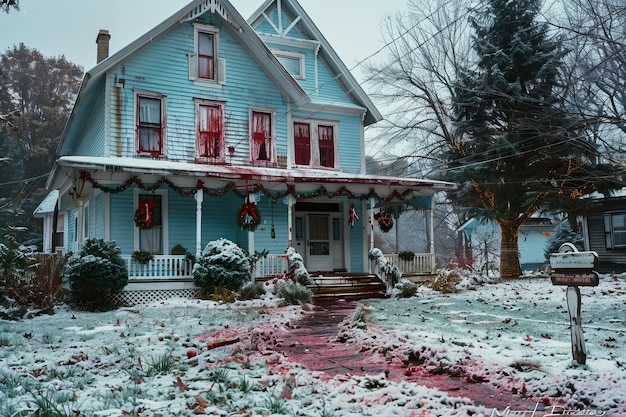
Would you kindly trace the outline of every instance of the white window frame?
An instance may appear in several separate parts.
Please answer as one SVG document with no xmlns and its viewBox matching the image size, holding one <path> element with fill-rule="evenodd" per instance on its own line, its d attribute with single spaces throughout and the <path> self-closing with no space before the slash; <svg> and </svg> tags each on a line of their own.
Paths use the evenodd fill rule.
<svg viewBox="0 0 626 417">
<path fill-rule="evenodd" d="M 605 245 L 606 249 L 621 249 L 626 248 L 626 229 L 616 231 L 614 224 L 615 224 L 614 219 L 616 217 L 624 217 L 624 221 L 626 225 L 626 212 L 611 212 L 609 213 L 605 213 L 603 217 L 604 223 L 605 241 Z M 617 234 L 624 237 L 620 239 L 623 243 L 616 244 L 616 238 Z"/>
<path fill-rule="evenodd" d="M 220 53 L 219 28 L 211 25 L 199 23 L 194 23 L 194 54 L 188 54 L 188 67 L 189 79 L 198 85 L 207 86 L 216 85 L 222 85 L 226 83 L 226 60 L 220 57 Z M 214 35 L 214 79 L 203 78 L 199 77 L 198 67 L 199 53 L 199 33 L 206 33 Z"/>
<path fill-rule="evenodd" d="M 218 163 L 223 163 L 225 160 L 226 134 L 225 113 L 225 103 L 219 101 L 200 99 L 195 99 L 195 139 L 195 161 L 205 163 L 209 162 Z M 219 107 L 221 123 L 220 152 L 219 157 L 212 157 L 200 156 L 198 152 L 198 144 L 200 129 L 200 106 L 210 106 Z"/>
<path fill-rule="evenodd" d="M 250 163 L 254 165 L 272 166 L 276 165 L 277 158 L 276 155 L 277 148 L 276 139 L 276 113 L 275 109 L 259 107 L 251 107 L 249 113 L 249 128 L 250 136 L 249 141 L 250 159 Z M 253 115 L 255 112 L 269 114 L 271 123 L 271 133 L 270 131 L 271 138 L 270 149 L 266 150 L 271 154 L 269 160 L 258 160 L 253 153 L 253 139 L 252 135 L 253 131 Z"/>
<path fill-rule="evenodd" d="M 308 124 L 310 128 L 310 146 L 311 152 L 309 165 L 295 165 L 295 154 L 294 152 L 293 159 L 294 166 L 296 166 L 334 170 L 339 170 L 339 146 L 338 142 L 339 134 L 338 135 L 339 122 L 337 121 L 317 119 L 305 119 L 293 118 L 292 123 L 299 123 Z M 334 162 L 333 167 L 321 166 L 320 161 L 318 127 L 321 126 L 331 126 L 333 130 Z M 291 142 L 295 153 L 295 138 L 292 135 Z"/>
<path fill-rule="evenodd" d="M 135 114 L 134 120 L 135 126 L 135 151 L 138 156 L 148 156 L 154 158 L 162 157 L 166 155 L 167 132 L 166 109 L 166 96 L 160 93 L 141 90 L 134 90 L 134 96 L 135 104 L 134 108 Z M 159 152 L 151 152 L 141 151 L 139 143 L 140 140 L 139 135 L 139 130 L 140 116 L 138 112 L 140 98 L 146 98 L 160 100 L 161 104 L 161 148 Z"/>
<path fill-rule="evenodd" d="M 273 49 L 272 52 L 290 74 L 296 79 L 306 79 L 305 62 L 305 54 L 297 52 L 283 50 L 277 49 Z M 282 61 L 284 59 L 289 60 L 293 60 L 298 62 L 299 72 L 295 74 L 288 70 L 287 66 L 284 65 Z"/>
</svg>

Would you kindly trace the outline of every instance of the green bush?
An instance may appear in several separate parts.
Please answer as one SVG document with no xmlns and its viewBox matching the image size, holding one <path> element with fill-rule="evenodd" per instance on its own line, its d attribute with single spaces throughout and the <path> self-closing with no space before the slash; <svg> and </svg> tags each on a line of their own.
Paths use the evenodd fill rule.
<svg viewBox="0 0 626 417">
<path fill-rule="evenodd" d="M 193 270 L 193 274 L 195 285 L 210 293 L 216 287 L 222 287 L 234 291 L 238 291 L 243 285 L 251 280 L 250 270 L 251 266 L 251 259 L 247 252 L 231 241 L 222 238 L 215 241 L 209 242 L 194 266 Z"/>
<path fill-rule="evenodd" d="M 289 280 L 278 284 L 277 295 L 278 297 L 283 299 L 286 305 L 296 305 L 304 303 L 309 303 L 314 295 L 311 290 L 305 286 L 294 282 Z"/>
<path fill-rule="evenodd" d="M 288 270 L 285 277 L 303 285 L 309 285 L 311 282 L 309 273 L 304 265 L 304 261 L 302 257 L 293 247 L 289 247 L 286 251 L 288 263 Z"/>
<path fill-rule="evenodd" d="M 241 289 L 239 298 L 242 300 L 259 299 L 266 293 L 265 286 L 261 283 L 247 283 Z"/>
<path fill-rule="evenodd" d="M 401 279 L 394 287 L 392 291 L 392 296 L 396 298 L 409 298 L 415 296 L 418 288 L 417 284 L 413 282 L 406 279 Z"/>
<path fill-rule="evenodd" d="M 105 297 L 110 294 L 121 291 L 128 283 L 128 274 L 125 261 L 121 258 L 121 251 L 115 242 L 107 242 L 101 239 L 93 239 L 84 242 L 84 246 L 78 254 L 74 254 L 69 257 L 64 267 L 64 276 L 69 280 L 70 292 L 73 301 L 90 309 L 95 309 L 106 305 Z"/>
</svg>

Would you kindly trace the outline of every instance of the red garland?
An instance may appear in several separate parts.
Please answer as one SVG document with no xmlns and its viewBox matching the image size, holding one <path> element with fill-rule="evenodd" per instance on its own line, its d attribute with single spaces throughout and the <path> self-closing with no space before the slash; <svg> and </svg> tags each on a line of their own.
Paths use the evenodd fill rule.
<svg viewBox="0 0 626 417">
<path fill-rule="evenodd" d="M 158 205 L 153 201 L 143 200 L 139 202 L 139 206 L 135 213 L 134 219 L 137 226 L 143 229 L 150 229 L 152 226 L 153 218 L 153 214 L 155 209 Z"/>
</svg>

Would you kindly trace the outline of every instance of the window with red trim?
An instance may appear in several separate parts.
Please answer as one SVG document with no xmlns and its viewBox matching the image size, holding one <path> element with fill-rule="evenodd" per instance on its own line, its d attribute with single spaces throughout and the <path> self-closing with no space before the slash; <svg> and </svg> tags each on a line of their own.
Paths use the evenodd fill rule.
<svg viewBox="0 0 626 417">
<path fill-rule="evenodd" d="M 274 143 L 272 137 L 272 112 L 252 111 L 251 120 L 251 160 L 254 162 L 270 162 L 274 161 L 273 154 Z"/>
<path fill-rule="evenodd" d="M 223 105 L 214 103 L 197 102 L 197 129 L 196 152 L 196 158 L 204 160 L 208 160 L 223 161 Z"/>
<path fill-rule="evenodd" d="M 164 128 L 162 108 L 162 98 L 151 97 L 138 95 L 137 98 L 137 152 L 141 154 L 161 155 L 163 152 L 163 146 Z"/>
<path fill-rule="evenodd" d="M 311 157 L 311 149 L 310 126 L 309 124 L 296 122 L 294 125 L 294 134 L 295 156 L 295 163 L 298 165 L 310 165 Z"/>
<path fill-rule="evenodd" d="M 198 32 L 198 77 L 204 79 L 215 80 L 215 34 L 206 32 Z"/>
<path fill-rule="evenodd" d="M 335 158 L 334 131 L 333 126 L 322 125 L 318 125 L 318 132 L 319 154 L 320 159 L 319 162 L 320 166 L 331 168 L 334 168 L 335 162 Z"/>
</svg>

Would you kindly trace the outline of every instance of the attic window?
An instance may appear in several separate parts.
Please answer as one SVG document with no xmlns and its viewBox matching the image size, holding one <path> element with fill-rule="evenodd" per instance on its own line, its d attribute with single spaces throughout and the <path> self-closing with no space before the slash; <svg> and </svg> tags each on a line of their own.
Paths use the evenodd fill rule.
<svg viewBox="0 0 626 417">
<path fill-rule="evenodd" d="M 206 83 L 225 84 L 225 60 L 219 57 L 219 28 L 210 25 L 202 24 L 194 24 L 194 53 L 188 55 L 189 75 L 190 80 Z"/>
<path fill-rule="evenodd" d="M 305 79 L 305 54 L 290 51 L 278 50 L 273 50 L 274 54 L 279 61 L 292 76 L 297 79 Z"/>
</svg>

